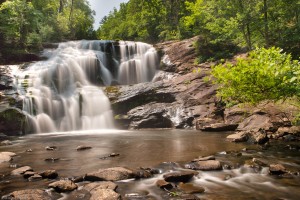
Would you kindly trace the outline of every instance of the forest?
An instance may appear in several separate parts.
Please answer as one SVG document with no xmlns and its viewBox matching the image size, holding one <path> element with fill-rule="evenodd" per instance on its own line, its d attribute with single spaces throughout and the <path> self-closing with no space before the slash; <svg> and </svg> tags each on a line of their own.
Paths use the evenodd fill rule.
<svg viewBox="0 0 300 200">
<path fill-rule="evenodd" d="M 43 43 L 58 42 L 67 40 L 86 39 L 95 39 L 95 31 L 93 30 L 94 16 L 94 12 L 90 7 L 86 0 L 36 0 L 0 0 L 0 42 L 1 46 L 0 53 L 0 61 L 13 54 L 22 54 L 22 52 L 34 49 L 37 50 L 41 48 Z"/>
</svg>

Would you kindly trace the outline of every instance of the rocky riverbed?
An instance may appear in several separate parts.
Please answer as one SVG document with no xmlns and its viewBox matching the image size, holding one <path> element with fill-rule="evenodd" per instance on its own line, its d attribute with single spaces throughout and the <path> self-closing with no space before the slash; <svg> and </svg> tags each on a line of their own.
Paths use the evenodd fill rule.
<svg viewBox="0 0 300 200">
<path fill-rule="evenodd" d="M 2 142 L 0 148 L 0 169 L 1 173 L 0 182 L 0 194 L 2 199 L 141 199 L 284 199 L 299 199 L 300 179 L 300 146 L 296 143 L 272 142 L 262 146 L 258 145 L 240 144 L 226 142 L 226 137 L 229 133 L 186 131 L 163 130 L 157 131 L 131 131 L 127 132 L 113 131 L 105 132 L 55 133 L 43 135 L 30 135 Z"/>
</svg>

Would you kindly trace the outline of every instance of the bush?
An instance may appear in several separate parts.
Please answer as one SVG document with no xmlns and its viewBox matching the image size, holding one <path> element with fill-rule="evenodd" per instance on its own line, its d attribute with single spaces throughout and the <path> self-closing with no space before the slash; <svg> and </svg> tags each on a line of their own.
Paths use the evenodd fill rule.
<svg viewBox="0 0 300 200">
<path fill-rule="evenodd" d="M 263 100 L 278 100 L 296 96 L 296 97 L 300 98 L 300 63 L 296 60 L 293 61 L 290 54 L 282 53 L 281 49 L 273 47 L 269 49 L 259 48 L 249 53 L 248 58 L 238 59 L 235 65 L 229 63 L 224 65 L 218 65 L 213 68 L 211 73 L 215 78 L 214 83 L 219 84 L 218 95 L 222 97 L 224 101 L 232 103 L 245 103 L 243 102 L 257 103 Z"/>
</svg>

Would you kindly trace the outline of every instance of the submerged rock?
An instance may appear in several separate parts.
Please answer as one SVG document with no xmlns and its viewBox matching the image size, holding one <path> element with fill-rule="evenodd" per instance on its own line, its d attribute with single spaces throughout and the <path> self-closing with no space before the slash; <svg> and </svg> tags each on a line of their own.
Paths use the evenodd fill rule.
<svg viewBox="0 0 300 200">
<path fill-rule="evenodd" d="M 220 162 L 221 161 L 213 160 L 208 160 L 204 161 L 199 161 L 190 163 L 185 165 L 185 168 L 189 169 L 198 170 L 207 171 L 218 170 L 222 170 L 222 166 Z"/>
<path fill-rule="evenodd" d="M 2 197 L 2 200 L 9 200 L 7 199 L 14 200 L 52 200 L 51 196 L 46 192 L 42 190 L 38 189 L 28 189 L 26 190 L 22 190 L 13 192 L 8 195 Z"/>
<path fill-rule="evenodd" d="M 196 184 L 188 183 L 179 183 L 178 188 L 183 192 L 187 194 L 203 193 L 206 190 L 203 187 L 195 185 Z"/>
<path fill-rule="evenodd" d="M 187 182 L 195 176 L 193 175 L 197 175 L 198 173 L 194 171 L 176 171 L 178 172 L 174 172 L 168 173 L 163 175 L 164 180 L 168 182 Z"/>
<path fill-rule="evenodd" d="M 1 142 L 0 145 L 1 146 L 8 146 L 14 144 L 12 142 L 8 140 L 5 140 Z"/>
<path fill-rule="evenodd" d="M 43 179 L 43 177 L 38 174 L 34 174 L 34 175 L 29 177 L 28 180 L 29 181 L 38 181 Z"/>
<path fill-rule="evenodd" d="M 52 183 L 48 185 L 50 188 L 54 188 L 57 192 L 69 192 L 74 190 L 77 189 L 77 185 L 72 181 L 68 180 L 59 180 L 61 181 L 57 181 Z"/>
<path fill-rule="evenodd" d="M 83 145 L 81 145 L 76 148 L 77 151 L 81 151 L 85 150 L 92 149 L 92 147 Z"/>
<path fill-rule="evenodd" d="M 116 181 L 128 179 L 133 178 L 135 176 L 133 171 L 123 167 L 115 167 L 113 168 L 101 169 L 95 172 L 86 174 L 84 178 L 85 180 L 90 181 Z"/>
<path fill-rule="evenodd" d="M 50 179 L 54 179 L 58 177 L 58 172 L 57 174 L 56 170 L 48 170 L 44 171 L 38 174 L 40 175 L 44 178 Z"/>
</svg>

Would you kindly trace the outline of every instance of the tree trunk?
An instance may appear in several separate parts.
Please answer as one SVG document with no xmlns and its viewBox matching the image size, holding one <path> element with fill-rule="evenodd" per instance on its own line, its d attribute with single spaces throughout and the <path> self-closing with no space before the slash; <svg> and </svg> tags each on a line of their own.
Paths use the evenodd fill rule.
<svg viewBox="0 0 300 200">
<path fill-rule="evenodd" d="M 264 28 L 265 44 L 267 48 L 269 45 L 269 34 L 268 19 L 268 9 L 267 0 L 264 0 L 264 12 L 263 10 L 264 14 Z"/>
<path fill-rule="evenodd" d="M 60 0 L 59 13 L 62 13 L 63 11 L 64 6 L 63 5 L 63 0 Z"/>
</svg>

